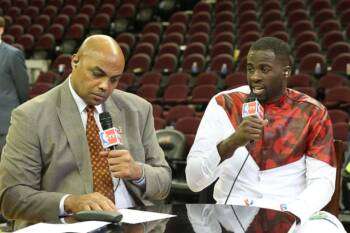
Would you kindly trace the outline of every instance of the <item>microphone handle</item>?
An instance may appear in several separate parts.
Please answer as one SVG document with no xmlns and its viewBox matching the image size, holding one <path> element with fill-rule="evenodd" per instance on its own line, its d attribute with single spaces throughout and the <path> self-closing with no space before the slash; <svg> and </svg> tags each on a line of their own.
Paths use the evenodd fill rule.
<svg viewBox="0 0 350 233">
<path fill-rule="evenodd" d="M 126 147 L 124 145 L 120 144 L 118 145 L 114 145 L 109 147 L 110 150 L 126 150 Z"/>
</svg>

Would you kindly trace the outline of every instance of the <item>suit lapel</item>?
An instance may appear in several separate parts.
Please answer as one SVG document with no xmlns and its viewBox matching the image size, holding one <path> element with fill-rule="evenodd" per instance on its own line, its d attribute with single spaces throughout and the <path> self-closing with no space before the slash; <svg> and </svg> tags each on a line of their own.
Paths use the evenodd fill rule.
<svg viewBox="0 0 350 233">
<path fill-rule="evenodd" d="M 0 51 L 4 49 L 5 47 L 3 40 L 0 44 Z"/>
<path fill-rule="evenodd" d="M 126 127 L 125 129 L 126 124 L 125 117 L 125 112 L 118 104 L 117 100 L 113 100 L 112 97 L 109 97 L 106 101 L 105 103 L 106 109 L 110 114 L 112 118 L 113 124 L 114 127 L 118 127 L 117 128 L 122 130 L 122 135 L 121 133 L 123 145 L 124 144 L 128 149 L 128 143 L 126 135 L 125 137 L 126 131 L 125 133 Z"/>
<path fill-rule="evenodd" d="M 70 147 L 72 151 L 80 173 L 82 177 L 84 184 L 86 192 L 89 193 L 93 191 L 92 182 L 92 171 L 91 164 L 85 130 L 83 126 L 78 108 L 69 89 L 69 79 L 67 79 L 62 86 L 61 91 L 61 101 L 60 106 L 57 107 L 57 113 L 64 131 L 67 137 Z"/>
</svg>

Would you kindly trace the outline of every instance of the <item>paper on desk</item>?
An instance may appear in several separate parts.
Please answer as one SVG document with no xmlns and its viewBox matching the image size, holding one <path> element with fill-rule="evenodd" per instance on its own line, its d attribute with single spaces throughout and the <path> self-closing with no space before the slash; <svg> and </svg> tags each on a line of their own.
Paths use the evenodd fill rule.
<svg viewBox="0 0 350 233">
<path fill-rule="evenodd" d="M 81 233 L 85 233 L 93 231 L 98 229 L 110 223 L 109 222 L 93 221 L 84 221 L 86 222 L 81 222 L 69 224 L 56 224 L 40 223 L 33 225 L 30 226 L 17 231 L 14 233 L 48 233 L 46 232 L 55 233 L 74 232 Z"/>
<path fill-rule="evenodd" d="M 98 229 L 110 223 L 109 222 L 93 221 L 84 221 L 86 222 L 81 222 L 69 224 L 57 224 L 39 223 L 22 229 L 15 232 L 16 233 L 48 233 L 46 232 L 55 233 L 74 232 L 81 233 L 85 233 L 93 231 Z M 146 211 L 142 211 L 129 209 L 119 209 L 119 211 L 123 216 L 122 220 L 121 222 L 125 223 L 134 224 L 163 219 L 168 218 L 176 216 L 174 215 L 165 214 Z"/>
<path fill-rule="evenodd" d="M 152 221 L 168 218 L 174 217 L 177 215 L 172 215 L 160 213 L 152 212 L 148 211 L 144 211 L 128 209 L 120 209 L 118 210 L 123 216 L 121 222 L 125 223 L 134 224 Z"/>
</svg>

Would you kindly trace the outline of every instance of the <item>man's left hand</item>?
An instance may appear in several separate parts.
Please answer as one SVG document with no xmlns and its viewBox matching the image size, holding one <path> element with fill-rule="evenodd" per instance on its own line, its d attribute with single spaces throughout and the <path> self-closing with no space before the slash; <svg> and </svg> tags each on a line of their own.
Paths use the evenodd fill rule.
<svg viewBox="0 0 350 233">
<path fill-rule="evenodd" d="M 111 173 L 113 177 L 118 178 L 124 179 L 137 180 L 141 178 L 142 174 L 142 169 L 140 164 L 136 163 L 128 150 L 112 150 L 110 151 L 104 151 L 100 152 L 100 156 L 107 156 L 107 158 Z"/>
</svg>

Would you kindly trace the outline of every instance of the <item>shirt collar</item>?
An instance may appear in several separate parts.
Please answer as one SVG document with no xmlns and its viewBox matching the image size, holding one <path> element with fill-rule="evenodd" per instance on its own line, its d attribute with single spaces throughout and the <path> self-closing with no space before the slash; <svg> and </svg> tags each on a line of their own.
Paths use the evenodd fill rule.
<svg viewBox="0 0 350 233">
<path fill-rule="evenodd" d="M 265 103 L 264 106 L 269 107 L 279 107 L 283 106 L 283 105 L 285 102 L 287 98 L 288 93 L 287 89 L 286 89 L 283 95 L 277 100 L 273 102 L 269 103 Z"/>
<path fill-rule="evenodd" d="M 83 99 L 76 93 L 71 84 L 71 79 L 70 77 L 68 78 L 69 84 L 69 88 L 75 102 L 78 108 L 80 115 L 84 111 L 87 105 Z M 98 113 L 102 113 L 102 104 L 95 106 L 95 110 L 96 109 Z"/>
</svg>

